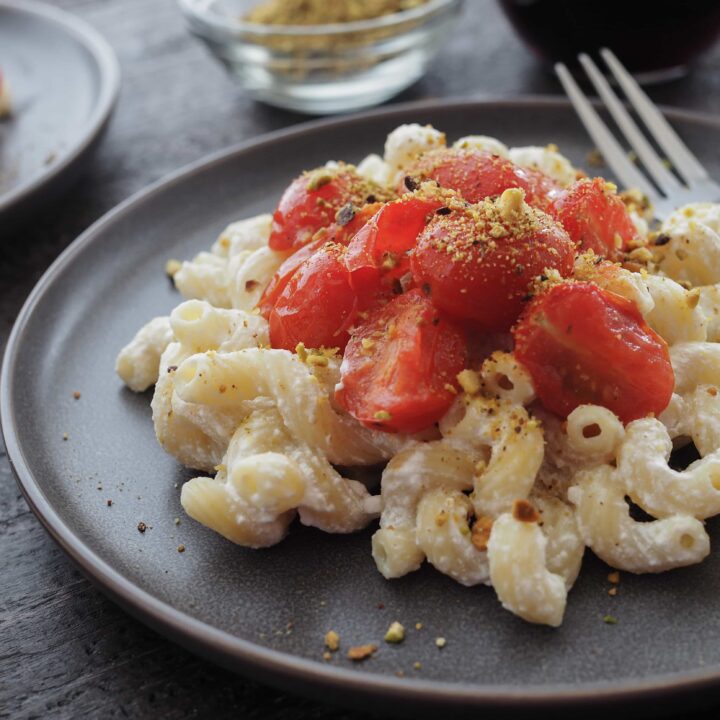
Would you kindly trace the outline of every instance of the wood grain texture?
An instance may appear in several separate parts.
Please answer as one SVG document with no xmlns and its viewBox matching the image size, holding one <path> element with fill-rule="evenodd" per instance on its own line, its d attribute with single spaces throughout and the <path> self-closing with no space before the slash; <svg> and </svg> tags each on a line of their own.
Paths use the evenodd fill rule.
<svg viewBox="0 0 720 720">
<path fill-rule="evenodd" d="M 298 718 L 358 720 L 366 715 L 343 711 L 248 682 L 191 655 L 130 618 L 92 587 L 54 544 L 22 500 L 0 444 L 0 718 L 151 717 L 174 718 Z M 0 237 L 0 349 L 4 346 L 14 319 L 31 287 L 60 251 L 92 222 L 123 199 L 171 171 L 228 145 L 302 121 L 304 117 L 250 102 L 187 33 L 173 0 L 55 0 L 54 4 L 84 17 L 105 35 L 118 54 L 124 75 L 120 102 L 105 139 L 84 176 L 57 205 L 43 210 L 13 237 Z M 509 95 L 521 93 L 559 93 L 559 86 L 516 39 L 492 0 L 472 0 L 458 32 L 426 77 L 396 100 L 464 95 Z M 650 90 L 655 101 L 715 113 L 720 112 L 720 48 L 702 58 L 690 78 Z"/>
</svg>

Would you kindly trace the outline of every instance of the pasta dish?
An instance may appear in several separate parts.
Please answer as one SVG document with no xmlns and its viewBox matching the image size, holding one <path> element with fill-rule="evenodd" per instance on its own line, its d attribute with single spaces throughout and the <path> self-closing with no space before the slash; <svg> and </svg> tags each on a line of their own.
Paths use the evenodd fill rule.
<svg viewBox="0 0 720 720">
<path fill-rule="evenodd" d="M 652 210 L 643 196 L 577 170 L 554 146 L 509 148 L 494 138 L 470 135 L 449 145 L 443 133 L 429 126 L 401 125 L 388 136 L 383 156 L 370 155 L 356 166 L 333 161 L 293 179 L 274 212 L 230 224 L 209 250 L 186 262 L 170 261 L 167 269 L 185 300 L 167 317 L 152 318 L 118 355 L 116 371 L 130 390 L 141 392 L 155 385 L 152 406 L 155 434 L 164 449 L 199 474 L 182 487 L 181 502 L 189 516 L 233 542 L 251 548 L 268 547 L 284 539 L 294 519 L 329 533 L 356 532 L 379 519 L 370 550 L 379 571 L 388 579 L 402 577 L 427 562 L 464 585 L 490 585 L 505 608 L 530 622 L 559 626 L 586 547 L 612 567 L 634 573 L 660 572 L 702 561 L 710 551 L 704 520 L 720 511 L 720 205 L 696 202 L 680 209 L 651 232 Z M 670 452 L 693 442 L 699 458 L 683 470 L 670 465 Z M 358 480 L 360 467 L 376 468 L 379 485 Z"/>
</svg>

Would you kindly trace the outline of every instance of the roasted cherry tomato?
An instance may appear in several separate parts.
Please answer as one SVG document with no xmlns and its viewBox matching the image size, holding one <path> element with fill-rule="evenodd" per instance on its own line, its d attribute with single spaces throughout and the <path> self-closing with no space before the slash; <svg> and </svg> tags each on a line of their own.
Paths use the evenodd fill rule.
<svg viewBox="0 0 720 720">
<path fill-rule="evenodd" d="M 428 152 L 421 157 L 415 166 L 409 169 L 407 176 L 411 179 L 402 181 L 405 186 L 398 189 L 402 192 L 409 183 L 410 189 L 423 180 L 436 180 L 442 187 L 457 191 L 469 202 L 476 203 L 489 197 L 499 196 L 506 189 L 516 187 L 524 189 L 527 203 L 545 211 L 551 210 L 554 197 L 560 192 L 560 187 L 550 178 L 539 170 L 524 168 L 505 158 L 475 149 L 442 148 Z"/>
<path fill-rule="evenodd" d="M 320 237 L 297 250 L 286 259 L 275 273 L 260 299 L 257 306 L 263 316 L 268 319 L 271 312 L 280 296 L 293 276 L 300 266 L 326 243 L 325 239 Z"/>
<path fill-rule="evenodd" d="M 317 232 L 313 240 L 300 248 L 287 258 L 276 272 L 263 294 L 257 306 L 263 316 L 267 319 L 277 300 L 300 265 L 327 242 L 346 244 L 353 236 L 377 211 L 382 206 L 379 202 L 366 205 L 352 213 L 352 217 L 342 225 L 336 223 Z"/>
<path fill-rule="evenodd" d="M 448 215 L 435 215 L 418 239 L 416 248 L 411 254 L 411 269 L 416 281 L 429 287 L 434 305 L 456 318 L 472 321 L 484 331 L 504 331 L 509 329 L 521 312 L 532 280 L 549 269 L 557 270 L 564 277 L 573 271 L 574 245 L 564 230 L 548 216 L 528 206 L 522 199 L 522 193 L 516 190 L 508 190 L 498 199 L 464 207 L 460 204 L 452 204 Z"/>
<path fill-rule="evenodd" d="M 279 295 L 269 316 L 270 340 L 272 348 L 282 348 L 293 351 L 301 341 L 307 348 L 332 347 L 344 348 L 349 338 L 348 329 L 353 319 L 356 307 L 356 298 L 349 284 L 348 274 L 342 258 L 345 248 L 339 245 L 325 244 L 299 266 Z"/>
<path fill-rule="evenodd" d="M 466 341 L 462 329 L 444 316 L 420 289 L 413 289 L 384 305 L 376 307 L 362 324 L 355 329 L 345 351 L 341 381 L 336 390 L 336 399 L 340 405 L 366 426 L 393 432 L 417 432 L 432 425 L 444 415 L 455 398 L 456 377 L 466 364 Z"/>
<path fill-rule="evenodd" d="M 271 249 L 281 251 L 297 248 L 310 242 L 316 232 L 338 221 L 343 224 L 343 213 L 351 218 L 356 209 L 366 204 L 389 199 L 387 192 L 374 183 L 361 177 L 352 166 L 340 164 L 337 168 L 324 167 L 305 173 L 292 182 L 284 193 L 274 214 L 269 244 Z"/>
<path fill-rule="evenodd" d="M 393 292 L 393 284 L 400 283 L 402 289 L 408 289 L 403 282 L 410 270 L 408 253 L 415 245 L 416 240 L 432 213 L 440 207 L 442 202 L 408 196 L 385 205 L 353 236 L 345 256 L 345 262 L 350 274 L 350 284 L 359 296 L 362 309 L 371 305 L 379 294 Z"/>
<path fill-rule="evenodd" d="M 529 371 L 538 397 L 547 409 L 564 417 L 581 404 L 597 404 L 609 408 L 625 423 L 648 415 L 662 412 L 670 400 L 674 386 L 674 376 L 666 343 L 646 323 L 633 302 L 590 283 L 575 282 L 558 284 L 534 299 L 526 309 L 514 330 L 515 356 Z"/>
<path fill-rule="evenodd" d="M 626 249 L 629 242 L 636 238 L 637 231 L 622 200 L 615 194 L 615 190 L 602 178 L 579 180 L 555 200 L 554 215 L 567 231 L 580 253 L 590 250 L 603 257 L 614 258 L 619 251 Z"/>
</svg>

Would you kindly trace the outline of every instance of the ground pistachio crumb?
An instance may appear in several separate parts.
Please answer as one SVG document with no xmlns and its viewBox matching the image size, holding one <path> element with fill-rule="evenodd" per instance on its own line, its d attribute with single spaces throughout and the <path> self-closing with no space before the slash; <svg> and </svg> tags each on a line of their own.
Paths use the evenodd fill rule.
<svg viewBox="0 0 720 720">
<path fill-rule="evenodd" d="M 405 629 L 401 623 L 396 621 L 391 624 L 386 633 L 384 639 L 388 643 L 401 643 L 405 637 Z"/>
<path fill-rule="evenodd" d="M 311 173 L 309 176 L 309 180 L 307 184 L 307 191 L 315 191 L 332 182 L 333 178 L 332 173 L 323 168 L 319 168 Z"/>
<path fill-rule="evenodd" d="M 274 25 L 309 25 L 353 22 L 372 19 L 377 17 L 407 10 L 424 4 L 428 0 L 345 0 L 341 2 L 327 2 L 327 0 L 263 0 L 244 17 L 251 22 Z"/>
<path fill-rule="evenodd" d="M 424 625 L 420 622 L 416 622 L 415 627 L 416 630 L 422 630 L 423 626 Z"/>
<path fill-rule="evenodd" d="M 507 188 L 502 194 L 499 199 L 500 214 L 505 221 L 512 221 L 522 208 L 524 202 L 525 194 L 523 190 L 519 188 Z"/>
<path fill-rule="evenodd" d="M 415 670 L 419 670 L 423 667 L 422 666 L 421 662 L 417 661 L 413 663 L 413 667 Z"/>
<path fill-rule="evenodd" d="M 324 355 L 311 354 L 307 356 L 306 362 L 309 365 L 327 367 L 329 363 L 328 357 Z"/>
<path fill-rule="evenodd" d="M 603 622 L 607 624 L 617 624 L 618 622 L 617 618 L 613 616 L 608 614 L 603 617 Z"/>
<path fill-rule="evenodd" d="M 481 387 L 481 382 L 478 373 L 470 369 L 466 369 L 457 374 L 457 380 L 463 391 L 469 395 L 477 394 Z"/>
<path fill-rule="evenodd" d="M 373 655 L 379 648 L 373 643 L 363 645 L 350 647 L 347 654 L 348 658 L 354 661 L 361 661 L 366 659 Z"/>
<path fill-rule="evenodd" d="M 340 636 L 335 630 L 331 630 L 326 633 L 324 640 L 325 646 L 331 651 L 336 651 L 339 649 L 340 641 Z"/>
<path fill-rule="evenodd" d="M 65 432 L 62 437 L 63 441 L 67 441 L 69 438 L 69 436 L 67 432 Z"/>
<path fill-rule="evenodd" d="M 180 519 L 181 518 L 177 517 L 174 519 L 174 523 L 176 526 L 180 524 Z"/>
<path fill-rule="evenodd" d="M 446 644 L 446 639 L 443 637 L 437 637 L 435 640 L 435 645 L 440 649 L 444 648 Z"/>
</svg>

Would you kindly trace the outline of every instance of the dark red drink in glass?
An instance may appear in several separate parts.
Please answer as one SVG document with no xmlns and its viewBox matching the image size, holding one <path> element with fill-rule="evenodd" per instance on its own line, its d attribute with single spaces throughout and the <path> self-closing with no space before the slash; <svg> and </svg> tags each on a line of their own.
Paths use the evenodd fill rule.
<svg viewBox="0 0 720 720">
<path fill-rule="evenodd" d="M 562 61 L 574 66 L 579 52 L 593 53 L 602 46 L 611 48 L 630 71 L 649 80 L 667 78 L 681 74 L 690 60 L 713 44 L 720 33 L 720 0 L 654 0 L 650 2 L 627 0 L 499 0 L 501 7 L 523 39 L 546 62 Z"/>
</svg>

